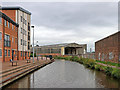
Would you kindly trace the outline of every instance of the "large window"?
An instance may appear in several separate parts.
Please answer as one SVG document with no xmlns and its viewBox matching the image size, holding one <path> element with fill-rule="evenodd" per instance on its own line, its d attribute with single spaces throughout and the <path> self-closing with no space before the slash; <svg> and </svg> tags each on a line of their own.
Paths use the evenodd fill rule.
<svg viewBox="0 0 120 90">
<path fill-rule="evenodd" d="M 21 33 L 23 33 L 23 29 L 21 27 Z"/>
<path fill-rule="evenodd" d="M 0 49 L 0 56 L 2 56 L 2 49 Z"/>
<path fill-rule="evenodd" d="M 28 53 L 28 58 L 29 56 L 29 51 Z"/>
<path fill-rule="evenodd" d="M 22 21 L 22 15 L 21 17 L 21 23 Z"/>
<path fill-rule="evenodd" d="M 17 38 L 15 38 L 15 43 L 17 43 Z"/>
<path fill-rule="evenodd" d="M 22 46 L 22 42 L 23 42 L 21 38 L 21 44 Z"/>
<path fill-rule="evenodd" d="M 8 22 L 8 28 L 10 28 L 10 22 Z"/>
<path fill-rule="evenodd" d="M 2 40 L 2 33 L 0 31 L 0 40 Z"/>
<path fill-rule="evenodd" d="M 10 36 L 6 34 L 5 33 L 5 38 L 4 42 L 5 40 L 5 45 L 6 47 L 10 47 Z"/>
<path fill-rule="evenodd" d="M 7 50 L 5 50 L 5 56 L 7 56 Z"/>
<path fill-rule="evenodd" d="M 5 19 L 4 22 L 5 26 L 7 26 L 7 21 Z"/>
<path fill-rule="evenodd" d="M 22 50 L 21 52 L 21 57 L 22 55 Z"/>
<path fill-rule="evenodd" d="M 14 37 L 12 37 L 12 43 L 14 43 Z"/>
<path fill-rule="evenodd" d="M 14 25 L 12 25 L 12 30 L 14 30 Z"/>
<path fill-rule="evenodd" d="M 10 56 L 10 50 L 8 50 L 8 56 Z"/>
</svg>

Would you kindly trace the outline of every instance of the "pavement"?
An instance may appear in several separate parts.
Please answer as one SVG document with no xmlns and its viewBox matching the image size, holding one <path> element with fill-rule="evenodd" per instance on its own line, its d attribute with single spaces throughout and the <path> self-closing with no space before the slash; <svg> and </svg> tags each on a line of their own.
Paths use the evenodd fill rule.
<svg viewBox="0 0 120 90">
<path fill-rule="evenodd" d="M 17 64 L 19 65 L 15 66 L 12 66 L 12 63 L 10 61 L 6 62 L 0 62 L 0 67 L 1 65 L 0 69 L 0 72 L 10 69 L 11 69 L 22 66 L 24 65 L 33 63 L 33 59 L 32 58 L 30 59 L 31 63 L 27 63 L 27 60 L 17 60 Z M 38 58 L 40 63 L 42 63 L 46 61 L 46 58 L 44 57 L 43 56 L 43 61 L 40 57 Z M 37 58 L 35 56 L 34 62 L 38 62 Z M 51 59 L 47 58 L 48 62 L 49 60 Z"/>
<path fill-rule="evenodd" d="M 108 67 L 116 68 L 120 69 L 120 67 L 113 66 L 101 63 L 97 63 L 97 64 L 105 66 L 110 66 Z"/>
</svg>

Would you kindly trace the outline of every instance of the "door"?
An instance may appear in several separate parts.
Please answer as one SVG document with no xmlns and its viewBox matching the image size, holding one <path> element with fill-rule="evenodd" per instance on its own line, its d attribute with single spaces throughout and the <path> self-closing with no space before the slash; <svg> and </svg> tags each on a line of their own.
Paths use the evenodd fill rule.
<svg viewBox="0 0 120 90">
<path fill-rule="evenodd" d="M 14 50 L 12 50 L 12 60 L 14 60 Z"/>
<path fill-rule="evenodd" d="M 25 52 L 25 59 L 27 59 L 27 52 Z"/>
</svg>

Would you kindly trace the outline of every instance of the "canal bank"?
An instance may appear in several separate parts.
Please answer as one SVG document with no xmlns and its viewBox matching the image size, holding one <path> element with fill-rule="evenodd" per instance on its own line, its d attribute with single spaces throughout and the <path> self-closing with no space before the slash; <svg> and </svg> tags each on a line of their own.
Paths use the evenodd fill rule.
<svg viewBox="0 0 120 90">
<path fill-rule="evenodd" d="M 13 88 L 31 88 L 45 88 L 47 90 L 46 88 L 78 88 L 116 88 L 116 90 L 118 90 L 119 87 L 120 89 L 120 82 L 117 80 L 108 76 L 101 72 L 87 68 L 83 65 L 78 63 L 64 60 L 57 60 L 56 58 L 55 62 L 40 69 L 36 70 L 36 71 L 31 73 L 20 79 L 10 84 L 3 89 L 7 90 L 8 88 L 12 89 Z"/>
<path fill-rule="evenodd" d="M 3 63 L 2 65 L 3 67 L 2 66 L 2 71 L 0 71 L 0 88 L 5 86 L 11 83 L 12 82 L 17 81 L 15 80 L 19 79 L 24 76 L 32 72 L 45 66 L 51 63 L 52 63 L 52 61 L 48 59 L 47 60 L 45 59 L 41 60 L 39 59 L 38 61 L 36 58 L 34 63 L 30 62 L 30 63 L 25 62 L 28 60 L 18 61 L 17 60 L 18 65 L 16 66 L 12 66 L 10 62 Z"/>
<path fill-rule="evenodd" d="M 120 64 L 118 63 L 105 62 L 101 61 L 93 60 L 95 59 L 82 58 L 75 56 L 66 56 L 68 57 L 55 56 L 54 58 L 58 59 L 62 59 L 72 61 L 77 62 L 81 64 L 82 64 L 88 68 L 94 69 L 98 71 L 102 71 L 103 72 L 107 75 L 120 80 Z"/>
</svg>

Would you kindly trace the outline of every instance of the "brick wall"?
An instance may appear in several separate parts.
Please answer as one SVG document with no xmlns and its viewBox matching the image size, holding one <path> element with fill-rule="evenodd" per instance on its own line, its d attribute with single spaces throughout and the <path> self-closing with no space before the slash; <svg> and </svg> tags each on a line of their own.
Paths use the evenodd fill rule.
<svg viewBox="0 0 120 90">
<path fill-rule="evenodd" d="M 117 63 L 118 61 L 118 56 L 119 58 L 118 53 L 120 48 L 119 43 L 120 42 L 118 36 L 119 38 L 120 32 L 118 32 L 105 38 L 96 42 L 95 43 L 95 58 L 98 60 L 104 61 L 108 61 Z"/>
</svg>

